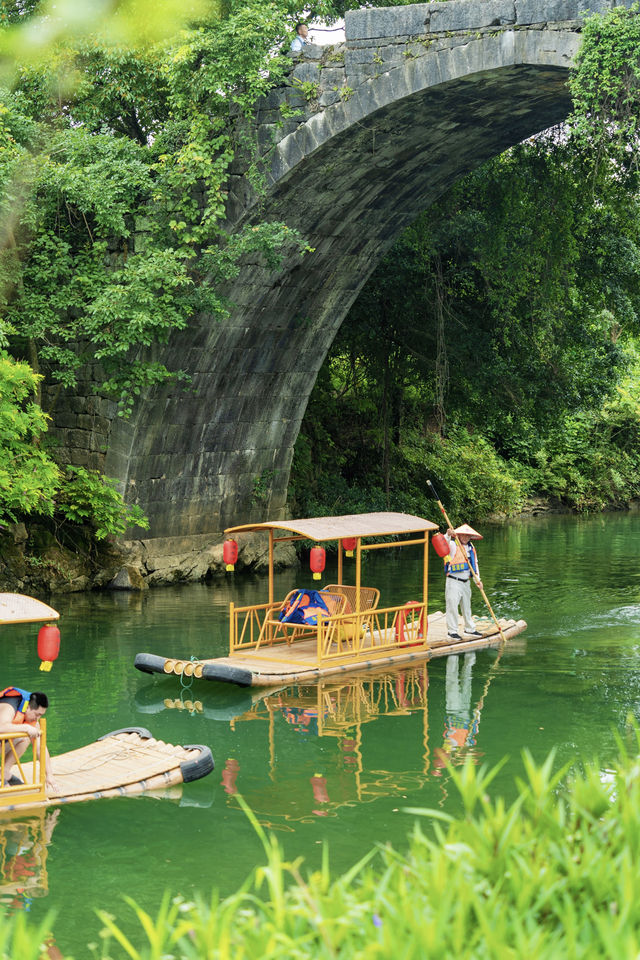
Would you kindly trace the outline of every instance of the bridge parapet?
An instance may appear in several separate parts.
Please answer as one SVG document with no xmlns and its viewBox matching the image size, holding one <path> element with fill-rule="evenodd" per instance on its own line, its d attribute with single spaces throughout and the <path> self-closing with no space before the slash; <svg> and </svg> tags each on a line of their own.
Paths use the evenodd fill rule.
<svg viewBox="0 0 640 960">
<path fill-rule="evenodd" d="M 356 92 L 362 94 L 379 78 L 405 68 L 408 62 L 439 54 L 487 37 L 498 37 L 501 33 L 533 30 L 579 34 L 586 13 L 601 13 L 620 4 L 612 0 L 449 0 L 440 2 L 348 11 L 345 20 L 345 42 L 335 46 L 323 47 L 310 44 L 295 58 L 286 85 L 271 91 L 257 106 L 258 144 L 261 152 L 266 153 L 315 116 L 335 104 L 349 101 Z M 230 220 L 237 220 L 247 208 L 247 195 L 240 197 L 234 188 L 238 181 L 232 176 Z M 245 173 L 240 164 L 233 172 L 240 177 Z M 623 0 L 623 5 L 629 6 L 633 0 Z M 234 194 L 240 203 L 233 203 Z"/>
</svg>

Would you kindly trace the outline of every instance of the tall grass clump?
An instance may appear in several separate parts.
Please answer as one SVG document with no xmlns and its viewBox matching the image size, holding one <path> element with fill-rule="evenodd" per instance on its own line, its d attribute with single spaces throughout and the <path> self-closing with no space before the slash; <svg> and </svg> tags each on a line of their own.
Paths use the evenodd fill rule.
<svg viewBox="0 0 640 960">
<path fill-rule="evenodd" d="M 380 843 L 348 872 L 333 879 L 326 849 L 319 869 L 305 874 L 300 860 L 287 861 L 276 837 L 267 835 L 251 812 L 246 811 L 263 843 L 266 860 L 234 895 L 221 899 L 217 893 L 189 902 L 166 895 L 154 917 L 128 898 L 140 925 L 137 933 L 125 935 L 117 919 L 100 911 L 104 927 L 101 943 L 89 952 L 103 960 L 307 960 L 400 958 L 407 960 L 448 957 L 499 960 L 556 960 L 560 958 L 636 958 L 640 953 L 640 736 L 634 726 L 631 751 L 620 741 L 618 762 L 605 772 L 596 763 L 555 770 L 553 753 L 540 765 L 525 750 L 522 772 L 516 779 L 517 798 L 511 803 L 491 794 L 491 784 L 502 764 L 491 769 L 469 765 L 449 771 L 462 800 L 462 815 L 454 817 L 440 810 L 408 810 L 416 818 L 405 852 Z"/>
</svg>

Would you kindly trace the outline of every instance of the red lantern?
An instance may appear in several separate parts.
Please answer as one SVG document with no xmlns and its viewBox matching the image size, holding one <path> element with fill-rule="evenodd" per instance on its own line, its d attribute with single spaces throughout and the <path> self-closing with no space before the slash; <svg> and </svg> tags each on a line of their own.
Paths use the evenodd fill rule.
<svg viewBox="0 0 640 960">
<path fill-rule="evenodd" d="M 232 795 L 237 794 L 238 790 L 236 784 L 236 780 L 240 767 L 238 761 L 232 758 L 228 758 L 225 763 L 225 767 L 222 773 L 222 783 L 225 793 Z"/>
<path fill-rule="evenodd" d="M 348 538 L 342 538 L 342 546 L 346 553 L 346 557 L 353 557 L 353 554 L 356 547 L 356 537 L 350 537 Z"/>
<path fill-rule="evenodd" d="M 50 624 L 46 624 L 40 628 L 38 635 L 37 646 L 38 655 L 42 662 L 39 667 L 41 671 L 50 671 L 53 663 L 58 657 L 60 646 L 60 632 L 57 626 Z"/>
<path fill-rule="evenodd" d="M 328 794 L 326 778 L 317 773 L 310 778 L 315 801 L 319 803 L 329 803 L 330 799 Z"/>
<path fill-rule="evenodd" d="M 321 579 L 321 575 L 325 567 L 326 553 L 324 548 L 315 545 L 310 552 L 310 567 L 313 573 L 313 579 L 317 580 Z"/>
<path fill-rule="evenodd" d="M 228 539 L 224 542 L 223 549 L 223 560 L 226 566 L 226 571 L 233 571 L 238 557 L 238 545 L 236 541 L 232 539 Z"/>
<path fill-rule="evenodd" d="M 432 538 L 432 545 L 438 555 L 442 558 L 446 557 L 450 552 L 450 545 L 442 533 L 436 533 Z"/>
</svg>

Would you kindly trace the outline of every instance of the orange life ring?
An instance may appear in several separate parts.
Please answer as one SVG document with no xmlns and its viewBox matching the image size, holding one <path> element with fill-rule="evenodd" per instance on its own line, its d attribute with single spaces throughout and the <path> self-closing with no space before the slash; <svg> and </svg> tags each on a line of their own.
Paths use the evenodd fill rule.
<svg viewBox="0 0 640 960">
<path fill-rule="evenodd" d="M 396 618 L 395 629 L 395 640 L 398 645 L 403 646 L 422 646 L 426 638 L 428 626 L 428 622 L 425 615 L 426 611 L 423 604 L 416 601 L 408 601 L 398 613 Z M 418 632 L 418 640 L 412 642 L 406 639 L 406 626 L 407 612 L 412 609 L 422 609 Z"/>
</svg>

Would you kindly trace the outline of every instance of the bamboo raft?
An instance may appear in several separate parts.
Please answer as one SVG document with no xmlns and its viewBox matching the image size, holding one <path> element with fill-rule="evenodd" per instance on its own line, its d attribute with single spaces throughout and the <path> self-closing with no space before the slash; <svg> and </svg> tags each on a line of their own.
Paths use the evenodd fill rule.
<svg viewBox="0 0 640 960">
<path fill-rule="evenodd" d="M 225 657 L 180 659 L 139 652 L 133 665 L 142 672 L 227 682 L 246 687 L 268 687 L 311 682 L 340 674 L 415 663 L 441 656 L 496 647 L 527 629 L 525 620 L 497 620 L 487 601 L 492 620 L 477 621 L 476 630 L 482 636 L 456 640 L 448 636 L 443 612 L 428 615 L 428 580 L 429 534 L 438 530 L 438 526 L 425 518 L 392 512 L 374 513 L 254 523 L 226 529 L 226 536 L 262 532 L 268 535 L 268 594 L 265 602 L 244 607 L 229 605 L 229 654 Z M 274 577 L 275 571 L 274 550 L 277 544 L 294 541 L 336 542 L 337 546 L 337 582 L 311 594 L 306 586 L 277 601 L 275 597 Z M 422 574 L 421 597 L 393 606 L 379 607 L 380 589 L 362 584 L 362 563 L 365 552 L 408 547 L 418 552 Z M 325 549 L 317 546 L 310 551 L 310 564 L 316 580 L 324 568 Z M 227 569 L 232 570 L 239 551 L 236 540 L 226 541 Z M 349 583 L 344 575 L 343 551 L 347 558 L 355 555 Z M 295 619 L 296 604 L 308 605 L 309 618 Z"/>
<path fill-rule="evenodd" d="M 348 657 L 343 664 L 338 661 L 318 666 L 315 638 L 297 640 L 289 645 L 278 644 L 225 657 L 197 660 L 179 660 L 146 653 L 139 653 L 135 659 L 135 667 L 142 672 L 193 677 L 214 681 L 233 683 L 245 687 L 272 687 L 298 683 L 314 682 L 327 677 L 358 671 L 369 671 L 391 666 L 403 666 L 449 655 L 500 647 L 504 642 L 495 624 L 489 621 L 478 621 L 476 625 L 483 638 L 455 641 L 448 638 L 444 612 L 438 611 L 428 616 L 428 648 L 420 649 L 404 646 L 396 652 L 379 655 L 375 651 L 376 632 L 365 639 L 357 665 Z M 499 619 L 504 637 L 507 641 L 525 631 L 527 625 L 525 620 Z"/>
<path fill-rule="evenodd" d="M 114 731 L 85 746 L 51 758 L 53 775 L 59 787 L 59 792 L 47 795 L 44 788 L 44 772 L 36 760 L 18 763 L 13 769 L 23 783 L 0 787 L 0 814 L 18 809 L 37 808 L 121 796 L 132 796 L 160 790 L 202 778 L 215 769 L 210 747 L 199 745 L 179 746 L 156 740 L 147 729 L 135 727 Z"/>
</svg>

